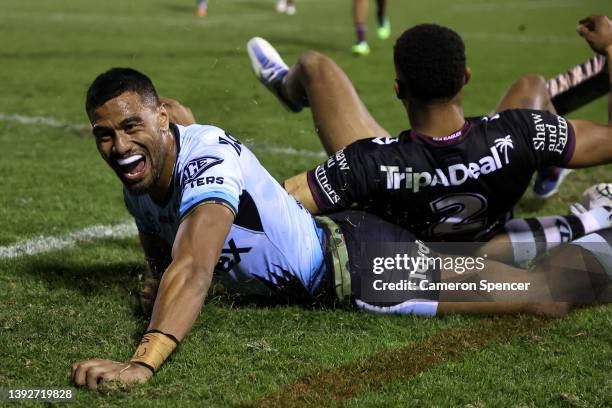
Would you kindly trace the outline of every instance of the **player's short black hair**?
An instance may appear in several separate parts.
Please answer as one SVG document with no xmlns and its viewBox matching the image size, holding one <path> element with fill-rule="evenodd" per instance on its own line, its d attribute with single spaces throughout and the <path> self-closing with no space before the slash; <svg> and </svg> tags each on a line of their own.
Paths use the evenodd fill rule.
<svg viewBox="0 0 612 408">
<path fill-rule="evenodd" d="M 155 88 L 152 82 L 147 76 L 136 70 L 129 68 L 112 68 L 98 76 L 92 83 L 87 91 L 86 102 L 86 111 L 89 116 L 96 109 L 101 106 L 109 100 L 129 91 L 136 93 L 147 102 L 155 106 L 159 105 L 159 98 Z"/>
<path fill-rule="evenodd" d="M 449 99 L 456 95 L 464 84 L 464 74 L 466 65 L 465 46 L 460 36 L 451 29 L 433 24 L 419 24 L 405 31 L 397 40 L 394 47 L 394 61 L 400 83 L 401 98 L 405 100 L 407 92 L 411 97 L 424 102 L 443 99 Z"/>
</svg>

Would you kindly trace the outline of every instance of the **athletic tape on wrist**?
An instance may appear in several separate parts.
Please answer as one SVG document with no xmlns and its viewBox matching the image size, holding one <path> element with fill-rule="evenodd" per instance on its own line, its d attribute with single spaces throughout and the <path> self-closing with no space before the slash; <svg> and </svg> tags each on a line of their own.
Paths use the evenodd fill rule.
<svg viewBox="0 0 612 408">
<path fill-rule="evenodd" d="M 150 330 L 145 333 L 139 345 L 130 362 L 144 366 L 154 372 L 158 370 L 164 362 L 177 346 L 180 342 L 174 336 L 157 330 Z"/>
</svg>

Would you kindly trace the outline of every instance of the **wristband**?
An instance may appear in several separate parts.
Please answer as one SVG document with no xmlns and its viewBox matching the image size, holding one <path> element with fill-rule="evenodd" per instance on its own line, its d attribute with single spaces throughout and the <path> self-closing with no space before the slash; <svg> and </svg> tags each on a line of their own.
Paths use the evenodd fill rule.
<svg viewBox="0 0 612 408">
<path fill-rule="evenodd" d="M 130 362 L 149 368 L 152 372 L 156 372 L 163 363 L 179 344 L 178 340 L 173 336 L 157 330 L 150 330 L 145 333 L 139 345 Z"/>
</svg>

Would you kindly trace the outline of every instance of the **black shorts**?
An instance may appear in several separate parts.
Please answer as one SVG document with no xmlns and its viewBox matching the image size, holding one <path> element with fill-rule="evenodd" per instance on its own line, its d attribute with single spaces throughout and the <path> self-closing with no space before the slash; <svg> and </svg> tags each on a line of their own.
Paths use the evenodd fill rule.
<svg viewBox="0 0 612 408">
<path fill-rule="evenodd" d="M 330 276 L 331 286 L 338 300 L 343 301 L 361 299 L 373 305 L 390 306 L 411 300 L 436 300 L 439 294 L 433 291 L 403 290 L 395 292 L 390 296 L 386 293 L 377 293 L 373 289 L 374 280 L 381 278 L 398 281 L 404 278 L 417 282 L 422 279 L 432 282 L 440 282 L 440 269 L 424 268 L 417 274 L 410 274 L 405 271 L 386 271 L 379 276 L 373 272 L 377 259 L 418 258 L 424 255 L 434 256 L 433 252 L 421 242 L 409 231 L 369 213 L 361 211 L 344 211 L 316 218 L 319 224 L 324 226 L 327 238 L 325 255 L 328 262 L 328 269 L 332 272 Z"/>
</svg>

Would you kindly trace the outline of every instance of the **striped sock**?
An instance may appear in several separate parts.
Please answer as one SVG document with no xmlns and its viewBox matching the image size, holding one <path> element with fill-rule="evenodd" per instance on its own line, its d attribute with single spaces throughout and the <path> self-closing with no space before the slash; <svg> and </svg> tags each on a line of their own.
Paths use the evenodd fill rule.
<svg viewBox="0 0 612 408">
<path fill-rule="evenodd" d="M 563 243 L 577 239 L 587 234 L 606 228 L 612 227 L 612 209 L 605 207 L 598 207 L 577 216 L 572 215 L 566 216 L 551 216 L 511 220 L 505 224 L 505 228 L 513 247 L 515 264 L 520 264 L 532 260 L 543 253 Z"/>
<path fill-rule="evenodd" d="M 563 115 L 567 114 L 606 94 L 610 91 L 610 85 L 607 67 L 607 59 L 601 55 L 595 55 L 588 60 L 571 68 L 571 69 L 552 78 L 547 81 L 547 86 L 551 100 L 558 114 Z"/>
</svg>

